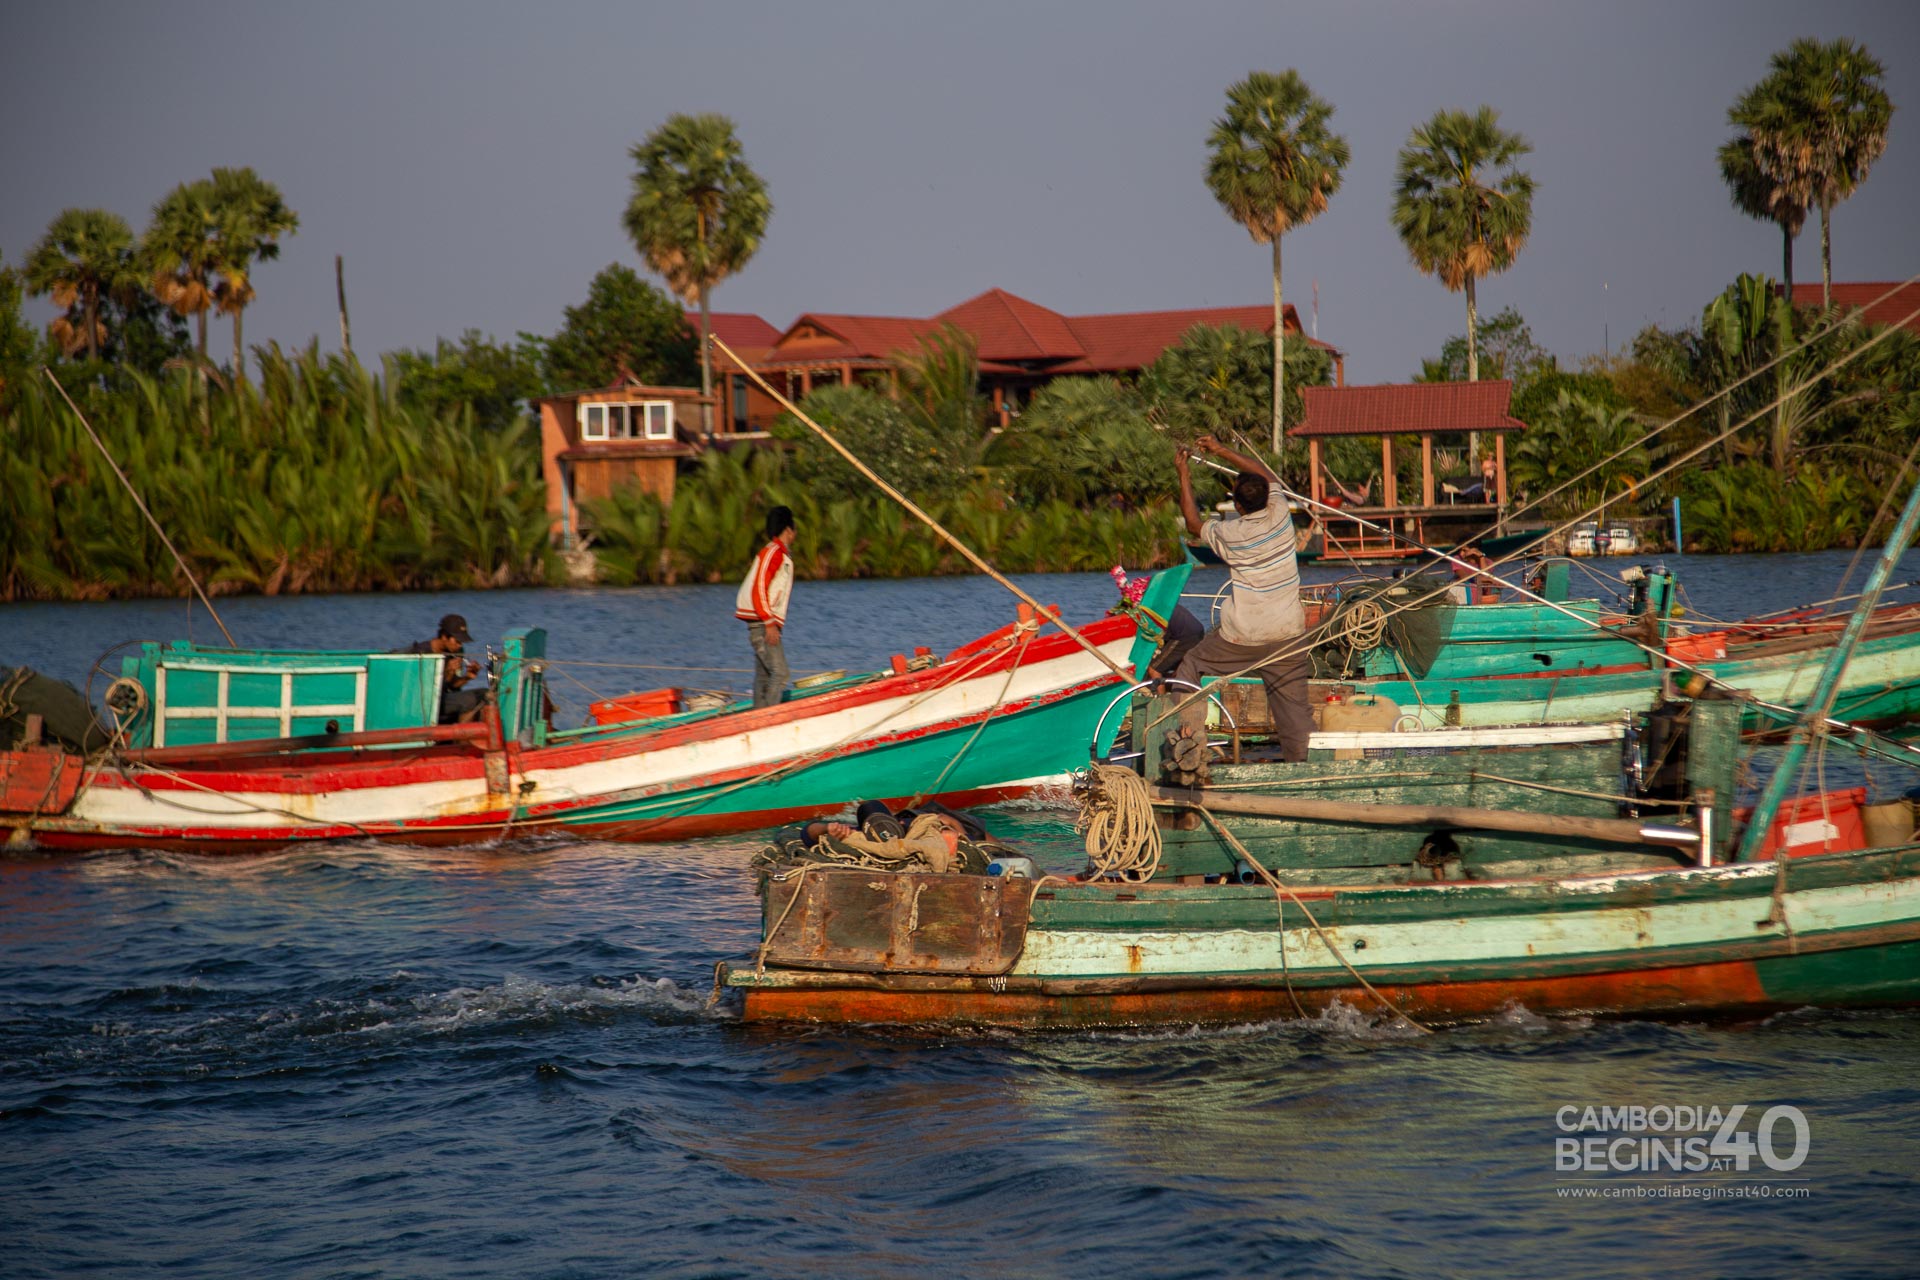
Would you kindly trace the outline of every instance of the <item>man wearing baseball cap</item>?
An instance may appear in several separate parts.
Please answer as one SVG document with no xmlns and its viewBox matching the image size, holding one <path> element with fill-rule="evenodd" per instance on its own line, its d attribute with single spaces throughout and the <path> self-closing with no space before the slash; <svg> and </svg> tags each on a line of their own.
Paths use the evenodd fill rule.
<svg viewBox="0 0 1920 1280">
<path fill-rule="evenodd" d="M 395 652 L 418 655 L 440 655 L 444 658 L 439 719 L 441 723 L 458 723 L 479 706 L 485 693 L 483 689 L 468 690 L 462 686 L 479 674 L 479 664 L 463 657 L 463 645 L 472 641 L 466 621 L 461 614 L 448 614 L 441 618 L 436 635 L 432 639 L 415 643 Z"/>
</svg>

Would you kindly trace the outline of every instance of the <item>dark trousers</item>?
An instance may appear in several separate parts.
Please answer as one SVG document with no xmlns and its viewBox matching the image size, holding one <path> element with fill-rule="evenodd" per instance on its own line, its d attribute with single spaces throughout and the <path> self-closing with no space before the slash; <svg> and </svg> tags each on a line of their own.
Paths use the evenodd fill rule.
<svg viewBox="0 0 1920 1280">
<path fill-rule="evenodd" d="M 1181 659 L 1174 678 L 1199 685 L 1201 675 L 1231 676 L 1253 667 L 1275 651 L 1301 650 L 1256 668 L 1264 686 L 1271 720 L 1284 762 L 1305 762 L 1312 725 L 1309 686 L 1312 659 L 1302 637 L 1245 647 L 1225 640 L 1218 631 L 1211 631 Z M 1181 712 L 1182 727 L 1204 728 L 1206 700 L 1197 698 Z"/>
<path fill-rule="evenodd" d="M 755 658 L 755 674 L 753 690 L 753 707 L 758 708 L 781 702 L 788 681 L 789 671 L 782 640 L 769 637 L 766 623 L 751 621 L 748 625 L 749 639 Z"/>
</svg>

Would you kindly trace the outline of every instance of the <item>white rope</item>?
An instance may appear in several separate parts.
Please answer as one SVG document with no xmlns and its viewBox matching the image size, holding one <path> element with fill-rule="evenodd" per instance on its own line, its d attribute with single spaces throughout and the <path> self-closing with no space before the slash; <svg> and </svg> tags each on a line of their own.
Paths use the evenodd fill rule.
<svg viewBox="0 0 1920 1280">
<path fill-rule="evenodd" d="M 1094 878 L 1111 878 L 1132 881 L 1147 881 L 1155 875 L 1162 857 L 1162 838 L 1155 820 L 1151 795 L 1142 776 L 1123 766 L 1095 763 L 1090 766 L 1090 784 L 1083 794 L 1077 827 L 1085 832 L 1085 843 Z"/>
</svg>

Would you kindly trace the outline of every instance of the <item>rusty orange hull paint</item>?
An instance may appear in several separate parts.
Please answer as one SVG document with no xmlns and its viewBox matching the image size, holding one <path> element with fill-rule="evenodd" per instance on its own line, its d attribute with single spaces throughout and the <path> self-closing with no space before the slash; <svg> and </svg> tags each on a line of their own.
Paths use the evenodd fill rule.
<svg viewBox="0 0 1920 1280">
<path fill-rule="evenodd" d="M 1055 1028 L 1264 1021 L 1297 1016 L 1296 1005 L 1310 1015 L 1342 1002 L 1364 1013 L 1384 1013 L 1377 1001 L 1357 986 L 1336 988 L 1212 987 L 1153 992 L 1055 995 L 1027 991 L 823 989 L 747 989 L 744 994 L 744 1019 L 840 1023 L 914 1023 Z M 1517 1005 L 1535 1013 L 1677 1014 L 1685 1012 L 1763 1010 L 1773 1006 L 1751 961 L 1739 961 L 1547 978 L 1377 986 L 1391 1005 L 1422 1021 L 1473 1021 Z"/>
</svg>

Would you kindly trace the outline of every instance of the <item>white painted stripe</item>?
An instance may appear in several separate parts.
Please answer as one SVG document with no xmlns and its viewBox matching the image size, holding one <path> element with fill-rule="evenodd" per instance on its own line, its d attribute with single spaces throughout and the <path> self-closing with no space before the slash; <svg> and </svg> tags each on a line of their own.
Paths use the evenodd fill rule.
<svg viewBox="0 0 1920 1280">
<path fill-rule="evenodd" d="M 1574 910 L 1548 904 L 1532 914 L 1476 917 L 1468 910 L 1451 919 L 1329 927 L 1325 932 L 1346 959 L 1363 973 L 1398 966 L 1442 966 L 1474 962 L 1573 960 L 1599 954 L 1755 941 L 1783 935 L 1779 926 L 1760 927 L 1772 905 L 1769 896 L 1750 896 L 1730 901 L 1669 903 L 1651 907 Z M 1278 931 L 1245 929 L 1139 933 L 1033 928 L 1013 972 L 1022 976 L 1075 977 L 1128 975 L 1163 976 L 1209 972 L 1278 972 L 1282 967 Z M 1786 915 L 1796 933 L 1920 921 L 1920 878 L 1893 882 L 1793 891 L 1788 894 Z M 1303 975 L 1346 971 L 1314 930 L 1286 930 L 1286 968 Z M 1773 876 L 1771 864 L 1743 864 L 1737 867 L 1654 874 L 1732 878 Z M 1592 891 L 1584 878 L 1559 882 L 1570 895 Z M 1603 877 L 1616 885 L 1631 877 Z"/>
</svg>

